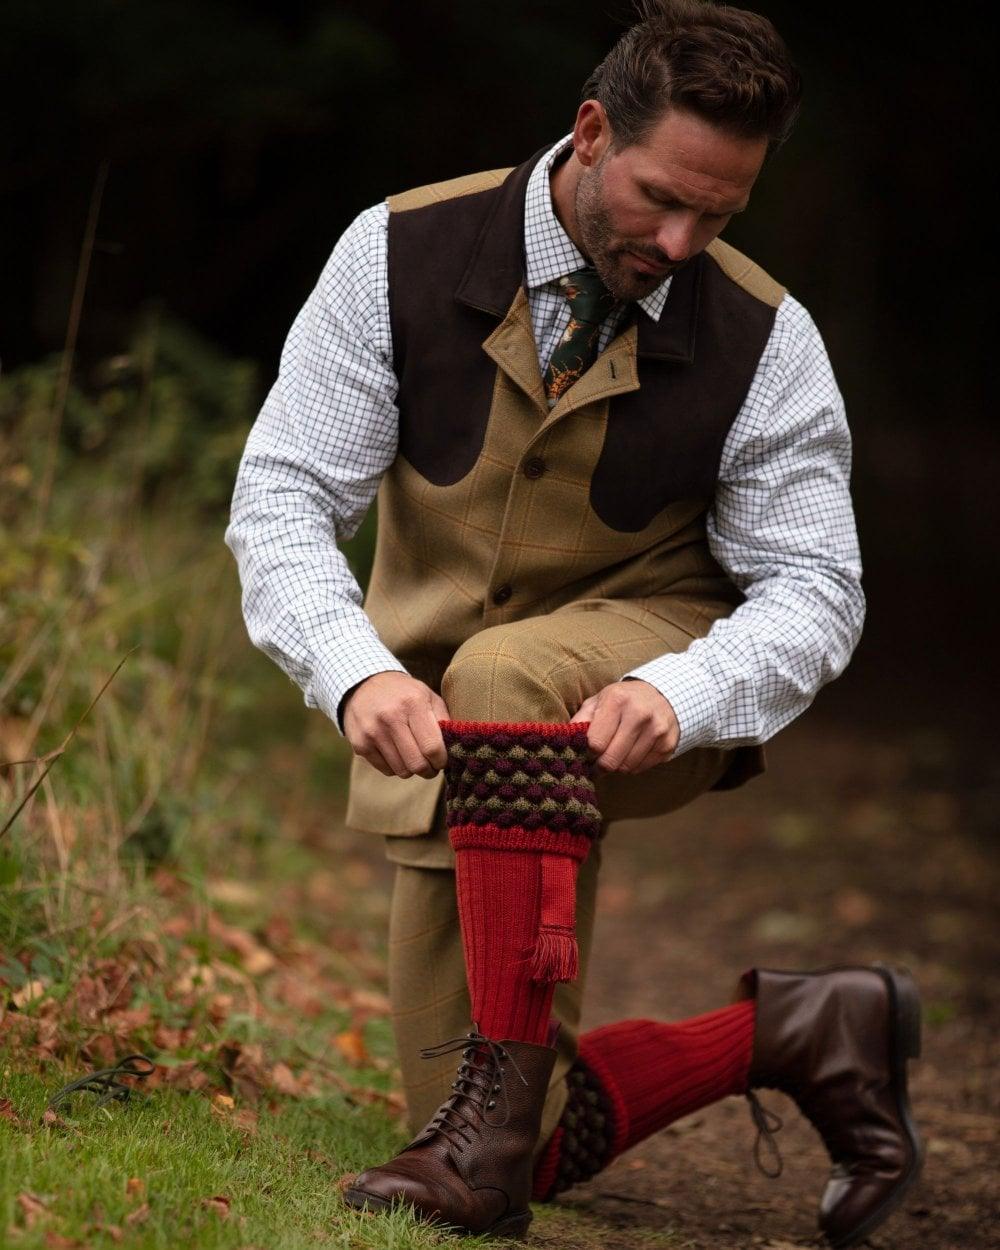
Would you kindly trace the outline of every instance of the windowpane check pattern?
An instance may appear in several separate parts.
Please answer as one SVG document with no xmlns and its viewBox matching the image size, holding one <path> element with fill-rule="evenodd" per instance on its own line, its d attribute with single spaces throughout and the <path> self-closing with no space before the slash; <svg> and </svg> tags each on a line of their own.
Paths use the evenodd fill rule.
<svg viewBox="0 0 1000 1250">
<path fill-rule="evenodd" d="M 276 378 L 250 433 L 238 469 L 225 541 L 237 561 L 242 587 L 242 610 L 251 640 L 302 689 L 306 705 L 321 709 L 343 733 L 337 712 L 344 694 L 370 674 L 407 670 L 384 645 L 362 608 L 362 592 L 337 544 L 355 535 L 398 448 L 397 382 L 393 371 L 386 257 L 388 210 L 383 202 L 363 211 L 340 237 L 286 338 Z M 821 336 L 805 307 L 786 294 L 746 398 L 725 442 L 715 497 L 706 522 L 711 552 L 747 599 L 681 654 L 665 654 L 622 675 L 651 682 L 673 705 L 682 731 L 677 754 L 701 745 L 733 746 L 763 742 L 807 708 L 822 685 L 843 671 L 860 637 L 865 611 L 859 550 L 849 488 L 851 441 L 841 398 Z M 553 213 L 547 175 L 571 139 L 565 135 L 538 163 L 528 183 L 525 207 L 526 288 L 542 373 L 571 316 L 558 279 L 587 263 Z M 639 304 L 657 320 L 669 295 L 669 277 Z M 625 310 L 620 305 L 602 325 L 597 349 L 608 344 Z"/>
</svg>

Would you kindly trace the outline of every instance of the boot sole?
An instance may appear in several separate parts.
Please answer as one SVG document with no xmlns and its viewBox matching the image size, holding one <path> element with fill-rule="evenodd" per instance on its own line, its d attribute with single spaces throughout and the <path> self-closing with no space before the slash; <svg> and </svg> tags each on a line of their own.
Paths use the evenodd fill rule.
<svg viewBox="0 0 1000 1250">
<path fill-rule="evenodd" d="M 912 1159 L 910 1167 L 890 1196 L 852 1230 L 828 1241 L 833 1250 L 842 1250 L 863 1240 L 896 1210 L 919 1177 L 924 1163 L 925 1151 L 919 1131 L 912 1115 L 907 1088 L 907 1060 L 919 1058 L 921 1051 L 921 1007 L 919 991 L 908 969 L 891 967 L 878 961 L 869 966 L 882 977 L 888 992 L 890 1007 L 890 1065 L 898 1114 L 909 1138 L 912 1150 Z"/>
<path fill-rule="evenodd" d="M 504 1237 L 510 1239 L 524 1238 L 534 1215 L 528 1211 L 523 1213 L 506 1216 L 485 1229 L 475 1230 L 434 1217 L 426 1217 L 421 1221 L 461 1236 Z M 343 1197 L 345 1204 L 356 1209 L 372 1209 L 378 1211 L 387 1211 L 398 1205 L 403 1206 L 410 1205 L 408 1201 L 398 1202 L 348 1187 L 344 1192 Z"/>
</svg>

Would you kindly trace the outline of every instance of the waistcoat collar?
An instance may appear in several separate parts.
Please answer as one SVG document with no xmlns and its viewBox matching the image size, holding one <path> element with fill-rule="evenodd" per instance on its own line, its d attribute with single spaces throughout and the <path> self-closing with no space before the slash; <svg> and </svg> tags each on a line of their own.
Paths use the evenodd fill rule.
<svg viewBox="0 0 1000 1250">
<path fill-rule="evenodd" d="M 501 319 L 505 317 L 519 289 L 525 284 L 524 227 L 525 194 L 531 171 L 550 149 L 545 147 L 513 170 L 493 194 L 494 199 L 455 293 L 455 300 Z M 699 254 L 675 271 L 665 306 L 657 322 L 636 305 L 632 305 L 628 320 L 638 325 L 637 354 L 655 360 L 690 363 L 694 358 L 695 332 L 703 257 Z"/>
</svg>

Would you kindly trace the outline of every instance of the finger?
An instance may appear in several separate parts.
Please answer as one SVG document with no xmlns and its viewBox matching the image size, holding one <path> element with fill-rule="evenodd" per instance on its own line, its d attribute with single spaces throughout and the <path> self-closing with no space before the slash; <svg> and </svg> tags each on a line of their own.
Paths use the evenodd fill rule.
<svg viewBox="0 0 1000 1250">
<path fill-rule="evenodd" d="M 654 738 L 646 754 L 636 762 L 625 760 L 630 772 L 635 773 L 640 773 L 667 761 L 670 753 L 658 739 Z"/>
<path fill-rule="evenodd" d="M 382 755 L 392 771 L 392 775 L 402 777 L 410 774 L 411 770 L 406 767 L 395 744 L 394 724 L 388 723 L 380 726 L 375 738 L 375 747 Z"/>
<path fill-rule="evenodd" d="M 387 776 L 394 776 L 393 771 L 381 753 L 373 746 L 356 752 L 380 772 Z"/>
<path fill-rule="evenodd" d="M 410 722 L 410 730 L 421 759 L 421 766 L 416 770 L 421 776 L 432 777 L 447 764 L 447 752 L 440 727 L 429 705 L 425 705 L 412 715 Z"/>
<path fill-rule="evenodd" d="M 622 721 L 605 750 L 598 760 L 599 765 L 609 771 L 628 771 L 623 766 L 634 745 L 636 732 L 635 728 Z"/>
<path fill-rule="evenodd" d="M 590 721 L 597 704 L 596 696 L 590 696 L 582 703 L 577 711 L 571 719 L 569 723 L 574 723 L 582 721 Z"/>
<path fill-rule="evenodd" d="M 607 749 L 619 726 L 624 710 L 623 705 L 616 699 L 608 699 L 602 700 L 595 696 L 590 714 L 590 724 L 587 735 L 589 744 L 596 753 L 601 754 Z M 581 708 L 585 707 L 590 700 L 587 700 Z"/>
<path fill-rule="evenodd" d="M 417 743 L 410 725 L 408 721 L 395 722 L 392 727 L 393 743 L 400 757 L 404 771 L 404 775 L 412 775 L 433 776 L 433 771 Z"/>
</svg>

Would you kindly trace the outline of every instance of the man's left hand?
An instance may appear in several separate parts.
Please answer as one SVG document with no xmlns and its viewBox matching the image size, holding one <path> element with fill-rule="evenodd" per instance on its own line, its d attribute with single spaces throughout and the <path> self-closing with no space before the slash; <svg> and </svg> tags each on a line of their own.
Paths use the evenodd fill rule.
<svg viewBox="0 0 1000 1250">
<path fill-rule="evenodd" d="M 673 708 L 667 699 L 651 684 L 639 678 L 612 683 L 584 701 L 569 723 L 589 721 L 588 744 L 598 754 L 597 767 L 609 772 L 640 773 L 668 760 L 676 750 L 680 735 L 680 728 Z"/>
</svg>

